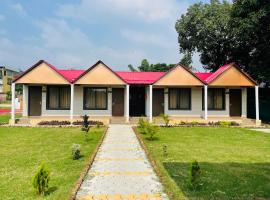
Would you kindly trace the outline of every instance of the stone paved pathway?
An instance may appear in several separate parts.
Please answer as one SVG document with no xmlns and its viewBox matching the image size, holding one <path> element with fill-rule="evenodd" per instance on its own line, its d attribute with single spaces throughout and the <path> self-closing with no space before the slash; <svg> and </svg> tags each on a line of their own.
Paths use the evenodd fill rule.
<svg viewBox="0 0 270 200">
<path fill-rule="evenodd" d="M 163 189 L 145 154 L 138 141 L 130 125 L 110 125 L 106 136 L 88 173 L 87 177 L 82 184 L 77 194 L 76 200 L 165 200 L 169 198 L 162 192 Z"/>
</svg>

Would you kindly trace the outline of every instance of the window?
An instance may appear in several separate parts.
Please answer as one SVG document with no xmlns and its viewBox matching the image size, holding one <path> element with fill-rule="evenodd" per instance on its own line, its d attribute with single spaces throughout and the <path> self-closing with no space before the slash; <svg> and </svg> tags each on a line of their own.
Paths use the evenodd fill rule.
<svg viewBox="0 0 270 200">
<path fill-rule="evenodd" d="M 209 88 L 207 92 L 208 94 L 208 110 L 225 110 L 225 89 L 223 88 Z M 202 102 L 202 107 L 204 111 L 204 91 L 203 89 Z"/>
<path fill-rule="evenodd" d="M 169 109 L 172 110 L 190 110 L 191 108 L 191 89 L 189 88 L 170 88 L 169 91 Z"/>
<path fill-rule="evenodd" d="M 48 86 L 47 91 L 47 109 L 50 110 L 69 110 L 70 108 L 70 95 L 71 95 L 69 86 Z"/>
<path fill-rule="evenodd" d="M 86 87 L 88 88 L 84 88 L 84 95 L 83 106 L 84 110 L 106 110 L 107 108 L 107 89 L 105 88 L 90 88 Z"/>
</svg>

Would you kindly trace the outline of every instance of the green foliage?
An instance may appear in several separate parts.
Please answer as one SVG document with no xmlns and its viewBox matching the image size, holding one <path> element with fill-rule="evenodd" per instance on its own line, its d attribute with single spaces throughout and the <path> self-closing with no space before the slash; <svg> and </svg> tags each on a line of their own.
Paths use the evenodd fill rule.
<svg viewBox="0 0 270 200">
<path fill-rule="evenodd" d="M 46 162 L 42 162 L 39 167 L 38 170 L 33 178 L 32 183 L 33 186 L 39 195 L 45 195 L 45 194 L 48 190 L 49 186 L 50 174 L 49 170 L 45 163 Z"/>
<path fill-rule="evenodd" d="M 270 16 L 270 5 L 269 0 L 238 0 L 234 2 L 232 8 L 230 24 L 232 33 L 235 40 L 235 48 L 232 52 L 235 61 L 252 76 L 257 78 L 259 80 L 265 80 L 269 81 L 270 77 L 270 50 L 270 30 L 269 26 Z"/>
<path fill-rule="evenodd" d="M 176 65 L 172 64 L 161 63 L 153 64 L 149 64 L 148 60 L 147 59 L 143 59 L 140 66 L 138 66 L 139 71 L 146 72 L 152 71 L 155 72 L 165 72 L 169 70 Z M 138 70 L 131 65 L 128 66 L 128 67 L 130 71 L 136 71 Z"/>
<path fill-rule="evenodd" d="M 137 69 L 132 66 L 134 65 L 129 64 L 128 67 L 131 72 L 134 72 L 139 71 Z"/>
<path fill-rule="evenodd" d="M 142 134 L 146 134 L 146 127 L 145 129 L 147 122 L 147 121 L 142 118 L 139 118 L 138 125 L 137 127 L 139 132 Z"/>
<path fill-rule="evenodd" d="M 145 72 L 150 71 L 151 71 L 150 65 L 147 59 L 143 59 L 140 66 L 137 68 L 141 71 L 147 71 Z"/>
<path fill-rule="evenodd" d="M 192 65 L 192 53 L 190 52 L 185 52 L 184 55 L 180 61 L 180 64 L 184 65 L 185 67 L 192 68 L 191 63 Z"/>
<path fill-rule="evenodd" d="M 190 53 L 199 52 L 201 62 L 206 66 L 205 68 L 211 71 L 215 71 L 222 65 L 232 62 L 236 62 L 239 66 L 253 77 L 259 80 L 270 80 L 270 41 L 270 30 L 269 26 L 270 16 L 270 4 L 268 0 L 241 0 L 233 1 L 233 5 L 227 1 L 212 0 L 210 3 L 195 3 L 189 7 L 187 13 L 181 16 L 179 20 L 177 20 L 175 27 L 178 34 L 178 40 L 180 48 L 180 53 Z"/>
<path fill-rule="evenodd" d="M 163 145 L 162 147 L 163 153 L 163 157 L 166 157 L 164 158 L 168 157 L 168 146 L 167 145 Z"/>
<path fill-rule="evenodd" d="M 149 135 L 149 140 L 152 140 L 150 141 L 154 140 L 154 137 L 156 133 L 157 133 L 159 129 L 158 126 L 155 125 L 155 124 L 147 122 L 145 126 L 146 134 Z"/>
<path fill-rule="evenodd" d="M 85 136 L 85 140 L 88 140 L 88 133 L 90 128 L 89 125 L 89 120 L 88 122 L 89 116 L 85 115 L 83 117 L 83 125 L 81 130 L 83 131 Z"/>
<path fill-rule="evenodd" d="M 72 148 L 71 146 L 72 152 L 72 156 L 73 160 L 76 160 L 80 158 L 81 147 L 80 144 L 72 144 Z"/>
<path fill-rule="evenodd" d="M 193 161 L 191 164 L 190 171 L 190 183 L 193 189 L 198 189 L 201 185 L 201 170 L 198 162 L 197 161 Z"/>
<path fill-rule="evenodd" d="M 191 124 L 193 126 L 195 126 L 199 125 L 199 122 L 195 121 L 192 121 Z"/>
<path fill-rule="evenodd" d="M 180 18 L 176 23 L 175 27 L 178 34 L 178 39 L 181 53 L 194 52 L 199 52 L 201 57 L 200 58 L 202 64 L 207 65 L 207 69 L 214 71 L 220 66 L 229 61 L 230 57 L 227 56 L 233 47 L 230 35 L 230 30 L 228 29 L 230 17 L 231 8 L 231 4 L 225 1 L 221 3 L 217 0 L 214 0 L 209 3 L 196 3 L 189 7 L 187 13 Z"/>
<path fill-rule="evenodd" d="M 170 120 L 169 115 L 162 113 L 160 116 L 160 118 L 161 116 L 164 122 L 166 127 L 170 126 L 169 125 Z"/>
</svg>

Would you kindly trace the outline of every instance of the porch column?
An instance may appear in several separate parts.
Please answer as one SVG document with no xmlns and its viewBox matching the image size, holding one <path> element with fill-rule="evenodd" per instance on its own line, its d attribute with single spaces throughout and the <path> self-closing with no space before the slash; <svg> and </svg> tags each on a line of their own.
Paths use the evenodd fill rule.
<svg viewBox="0 0 270 200">
<path fill-rule="evenodd" d="M 149 85 L 149 122 L 152 122 L 152 85 Z"/>
<path fill-rule="evenodd" d="M 208 118 L 208 92 L 207 94 L 208 90 L 208 86 L 206 85 L 204 85 L 204 119 L 207 120 Z"/>
<path fill-rule="evenodd" d="M 125 93 L 126 91 L 125 96 L 125 115 L 126 121 L 128 124 L 129 120 L 129 85 L 126 85 Z"/>
<path fill-rule="evenodd" d="M 12 99 L 10 100 L 12 100 L 11 104 L 12 102 L 11 109 L 11 120 L 13 120 L 14 122 L 15 118 L 15 108 L 16 110 L 15 105 L 15 83 L 12 83 L 11 87 Z"/>
<path fill-rule="evenodd" d="M 256 122 L 259 121 L 259 87 L 257 86 L 255 86 L 255 103 L 256 117 Z"/>
<path fill-rule="evenodd" d="M 73 120 L 74 110 L 74 84 L 69 85 L 71 86 L 71 95 L 70 110 L 70 120 L 72 121 Z"/>
<path fill-rule="evenodd" d="M 28 86 L 24 84 L 23 85 L 23 116 L 26 116 L 24 117 L 28 116 Z"/>
</svg>

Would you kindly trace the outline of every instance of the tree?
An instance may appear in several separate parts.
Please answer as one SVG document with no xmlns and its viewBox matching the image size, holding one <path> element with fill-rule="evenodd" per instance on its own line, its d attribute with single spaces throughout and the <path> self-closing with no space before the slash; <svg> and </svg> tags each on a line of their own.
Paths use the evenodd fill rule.
<svg viewBox="0 0 270 200">
<path fill-rule="evenodd" d="M 200 56 L 201 63 L 208 66 L 205 68 L 214 71 L 224 64 L 232 61 L 231 54 L 231 49 L 233 49 L 233 41 L 230 36 L 230 29 L 228 29 L 230 18 L 231 4 L 226 1 L 221 3 L 217 0 L 212 0 L 210 4 L 196 3 L 189 7 L 187 13 L 180 18 L 176 23 L 175 27 L 178 34 L 178 40 L 180 47 L 180 53 L 188 53 L 199 52 L 201 57 Z"/>
<path fill-rule="evenodd" d="M 129 64 L 128 67 L 131 72 L 136 72 L 138 70 L 132 66 L 134 65 Z"/>
<path fill-rule="evenodd" d="M 149 63 L 147 59 L 143 59 L 140 66 L 137 68 L 141 71 L 147 71 L 145 72 L 150 71 L 151 71 L 151 68 Z"/>
<path fill-rule="evenodd" d="M 270 80 L 270 17 L 270 5 L 269 0 L 238 0 L 233 3 L 231 14 L 230 25 L 232 34 L 234 38 L 236 38 L 235 44 L 235 48 L 233 52 L 233 56 L 235 61 L 246 71 L 252 76 L 256 78 L 261 81 L 265 81 Z"/>
<path fill-rule="evenodd" d="M 199 52 L 202 64 L 208 66 L 204 68 L 214 71 L 226 63 L 235 62 L 245 71 L 249 73 L 253 77 L 260 81 L 266 81 L 270 79 L 270 22 L 270 5 L 269 0 L 235 0 L 232 5 L 226 1 L 212 0 L 209 4 L 197 3 L 189 7 L 187 13 L 177 20 L 175 27 L 178 34 L 178 39 L 181 53 L 190 52 L 188 53 Z"/>
<path fill-rule="evenodd" d="M 185 53 L 180 62 L 180 64 L 181 64 L 189 68 L 192 68 L 191 63 L 192 65 L 192 53 L 188 52 L 186 53 Z"/>
</svg>

